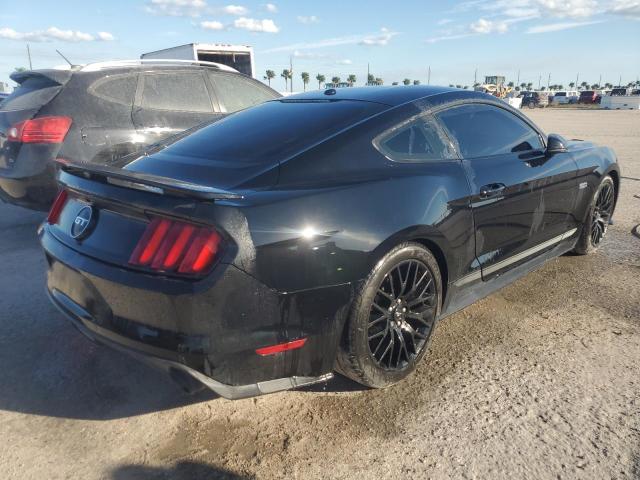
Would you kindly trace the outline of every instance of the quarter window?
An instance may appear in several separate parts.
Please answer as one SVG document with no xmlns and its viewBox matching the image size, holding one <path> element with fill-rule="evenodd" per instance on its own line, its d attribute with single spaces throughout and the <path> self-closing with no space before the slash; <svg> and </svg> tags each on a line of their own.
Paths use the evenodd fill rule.
<svg viewBox="0 0 640 480">
<path fill-rule="evenodd" d="M 396 127 L 385 133 L 373 142 L 378 149 L 389 158 L 396 161 L 419 161 L 434 160 L 446 158 L 450 158 L 449 151 L 442 139 L 436 126 L 431 122 L 424 118 L 419 118 Z"/>
<path fill-rule="evenodd" d="M 94 95 L 104 100 L 115 103 L 127 106 L 132 106 L 137 84 L 137 75 L 118 75 L 105 77 L 95 82 L 90 88 L 90 92 Z"/>
<path fill-rule="evenodd" d="M 272 91 L 255 82 L 249 80 L 238 74 L 231 74 L 211 73 L 210 76 L 215 87 L 217 95 L 229 113 L 251 107 L 277 97 Z"/>
<path fill-rule="evenodd" d="M 213 112 L 211 101 L 205 83 L 203 74 L 197 72 L 183 72 L 179 73 L 144 74 L 144 84 L 141 104 L 142 108 L 160 110 L 185 111 L 207 113 Z"/>
<path fill-rule="evenodd" d="M 438 117 L 456 141 L 462 158 L 473 158 L 534 150 L 544 148 L 538 133 L 521 119 L 504 109 L 492 105 L 470 104 L 451 108 L 437 114 Z"/>
</svg>

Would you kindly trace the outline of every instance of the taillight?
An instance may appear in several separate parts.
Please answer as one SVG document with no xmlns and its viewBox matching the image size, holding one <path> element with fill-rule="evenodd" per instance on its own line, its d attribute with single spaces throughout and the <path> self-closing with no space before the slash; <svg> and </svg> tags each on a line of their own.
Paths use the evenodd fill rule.
<svg viewBox="0 0 640 480">
<path fill-rule="evenodd" d="M 7 130 L 7 140 L 12 142 L 33 143 L 62 143 L 72 123 L 72 119 L 64 116 L 47 116 L 23 121 L 15 124 Z"/>
<path fill-rule="evenodd" d="M 55 224 L 58 222 L 60 214 L 65 205 L 68 198 L 68 194 L 66 190 L 61 190 L 58 194 L 52 205 L 47 217 L 47 224 Z"/>
<path fill-rule="evenodd" d="M 209 270 L 218 256 L 221 242 L 221 237 L 215 230 L 186 223 L 162 218 L 154 218 L 148 226 L 136 246 L 129 260 L 129 264 L 144 267 L 163 272 L 176 272 L 180 274 L 191 275 L 202 274 Z"/>
</svg>

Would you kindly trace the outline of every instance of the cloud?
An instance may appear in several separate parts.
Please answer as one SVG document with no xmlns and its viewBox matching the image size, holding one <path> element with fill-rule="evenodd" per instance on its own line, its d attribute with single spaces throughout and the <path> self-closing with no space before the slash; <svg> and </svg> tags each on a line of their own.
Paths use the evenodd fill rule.
<svg viewBox="0 0 640 480">
<path fill-rule="evenodd" d="M 277 13 L 278 11 L 278 9 L 276 5 L 272 3 L 268 3 L 262 5 L 265 10 L 270 13 Z"/>
<path fill-rule="evenodd" d="M 362 45 L 373 46 L 386 46 L 392 38 L 398 34 L 397 32 L 393 32 L 383 27 L 380 34 L 369 36 L 367 36 L 358 43 Z"/>
<path fill-rule="evenodd" d="M 505 22 L 497 21 L 492 21 L 481 18 L 479 20 L 470 24 L 469 28 L 472 33 L 480 34 L 501 33 L 506 33 L 508 30 L 508 26 Z"/>
<path fill-rule="evenodd" d="M 336 64 L 341 65 L 351 65 L 353 64 L 352 60 L 348 59 L 342 59 L 336 61 Z"/>
<path fill-rule="evenodd" d="M 634 0 L 619 0 L 612 2 L 607 11 L 607 13 L 618 15 L 631 19 L 640 20 L 640 1 Z"/>
<path fill-rule="evenodd" d="M 100 32 L 95 35 L 79 31 L 67 30 L 63 30 L 56 27 L 49 27 L 47 30 L 27 32 L 19 32 L 13 29 L 4 27 L 6 28 L 0 28 L 0 38 L 20 41 L 41 42 L 59 41 L 70 42 L 85 42 L 98 40 L 105 41 L 110 41 L 114 40 L 114 36 L 108 32 Z"/>
<path fill-rule="evenodd" d="M 224 24 L 218 21 L 214 21 L 213 20 L 209 21 L 201 21 L 200 26 L 204 29 L 212 30 L 217 31 L 224 30 L 225 28 Z"/>
<path fill-rule="evenodd" d="M 444 25 L 453 22 L 453 20 L 448 18 L 443 18 L 437 22 L 437 25 Z"/>
<path fill-rule="evenodd" d="M 597 21 L 573 22 L 563 22 L 539 25 L 531 27 L 525 32 L 528 34 L 534 34 L 554 32 L 559 31 L 591 25 L 601 23 L 603 21 L 599 20 Z"/>
<path fill-rule="evenodd" d="M 294 58 L 307 59 L 316 59 L 327 58 L 328 56 L 327 54 L 311 52 L 304 52 L 299 50 L 295 50 L 292 54 Z"/>
<path fill-rule="evenodd" d="M 461 33 L 459 34 L 453 34 L 437 36 L 429 38 L 425 41 L 428 43 L 437 43 L 442 41 L 462 39 L 468 37 L 473 36 L 476 34 L 466 33 Z"/>
<path fill-rule="evenodd" d="M 223 6 L 220 10 L 222 14 L 223 13 L 231 15 L 242 16 L 246 15 L 250 12 L 249 11 L 246 7 L 237 5 L 228 5 L 224 7 Z"/>
<path fill-rule="evenodd" d="M 115 38 L 111 33 L 107 32 L 98 32 L 97 35 L 98 40 L 105 41 L 111 41 L 115 40 Z"/>
<path fill-rule="evenodd" d="M 534 0 L 532 3 L 540 8 L 542 14 L 547 14 L 558 17 L 567 17 L 578 18 L 589 17 L 598 12 L 598 2 L 595 0 Z"/>
<path fill-rule="evenodd" d="M 267 53 L 286 52 L 298 50 L 304 50 L 335 47 L 346 45 L 366 44 L 364 40 L 369 40 L 376 37 L 377 34 L 358 34 L 356 35 L 352 35 L 325 39 L 314 42 L 305 42 L 287 45 L 268 49 L 263 52 Z M 400 33 L 393 32 L 383 29 L 382 32 L 386 32 L 386 35 L 396 36 Z"/>
<path fill-rule="evenodd" d="M 149 13 L 155 15 L 178 16 L 183 16 L 198 17 L 207 9 L 208 5 L 204 0 L 150 0 L 145 7 L 145 10 Z"/>
<path fill-rule="evenodd" d="M 306 24 L 315 24 L 320 22 L 318 21 L 320 21 L 318 17 L 314 15 L 310 15 L 312 16 L 297 16 L 297 20 L 299 23 Z"/>
<path fill-rule="evenodd" d="M 274 33 L 278 33 L 279 29 L 276 25 L 274 21 L 269 19 L 257 19 L 242 17 L 234 20 L 233 26 L 238 29 L 242 29 L 254 32 Z"/>
</svg>

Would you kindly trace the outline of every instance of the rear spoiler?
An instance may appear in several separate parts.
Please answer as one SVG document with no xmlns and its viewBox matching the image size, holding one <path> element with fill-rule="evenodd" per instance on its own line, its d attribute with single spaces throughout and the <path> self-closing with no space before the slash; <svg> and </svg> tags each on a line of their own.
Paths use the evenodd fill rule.
<svg viewBox="0 0 640 480">
<path fill-rule="evenodd" d="M 65 159 L 57 159 L 56 163 L 61 170 L 72 175 L 111 184 L 116 186 L 150 192 L 162 195 L 171 195 L 194 198 L 205 200 L 223 200 L 242 199 L 243 195 L 217 188 L 150 174 L 135 172 L 103 165 L 80 163 L 73 163 Z"/>
</svg>

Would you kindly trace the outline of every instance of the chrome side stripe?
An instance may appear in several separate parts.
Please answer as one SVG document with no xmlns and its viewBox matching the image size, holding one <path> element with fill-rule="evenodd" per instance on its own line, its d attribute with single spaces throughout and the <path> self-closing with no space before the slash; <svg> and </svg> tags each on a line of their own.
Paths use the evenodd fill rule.
<svg viewBox="0 0 640 480">
<path fill-rule="evenodd" d="M 524 259 L 538 252 L 554 245 L 573 236 L 577 231 L 577 227 L 564 233 L 508 258 L 488 267 L 482 269 L 479 269 L 458 279 L 454 284 L 459 287 L 478 280 L 482 278 L 482 274 L 489 275 L 497 271 L 505 268 L 512 264 Z"/>
<path fill-rule="evenodd" d="M 572 236 L 577 232 L 577 227 L 564 233 L 519 253 L 488 267 L 483 268 L 483 272 L 486 276 L 530 256 L 538 252 L 556 244 Z"/>
</svg>

